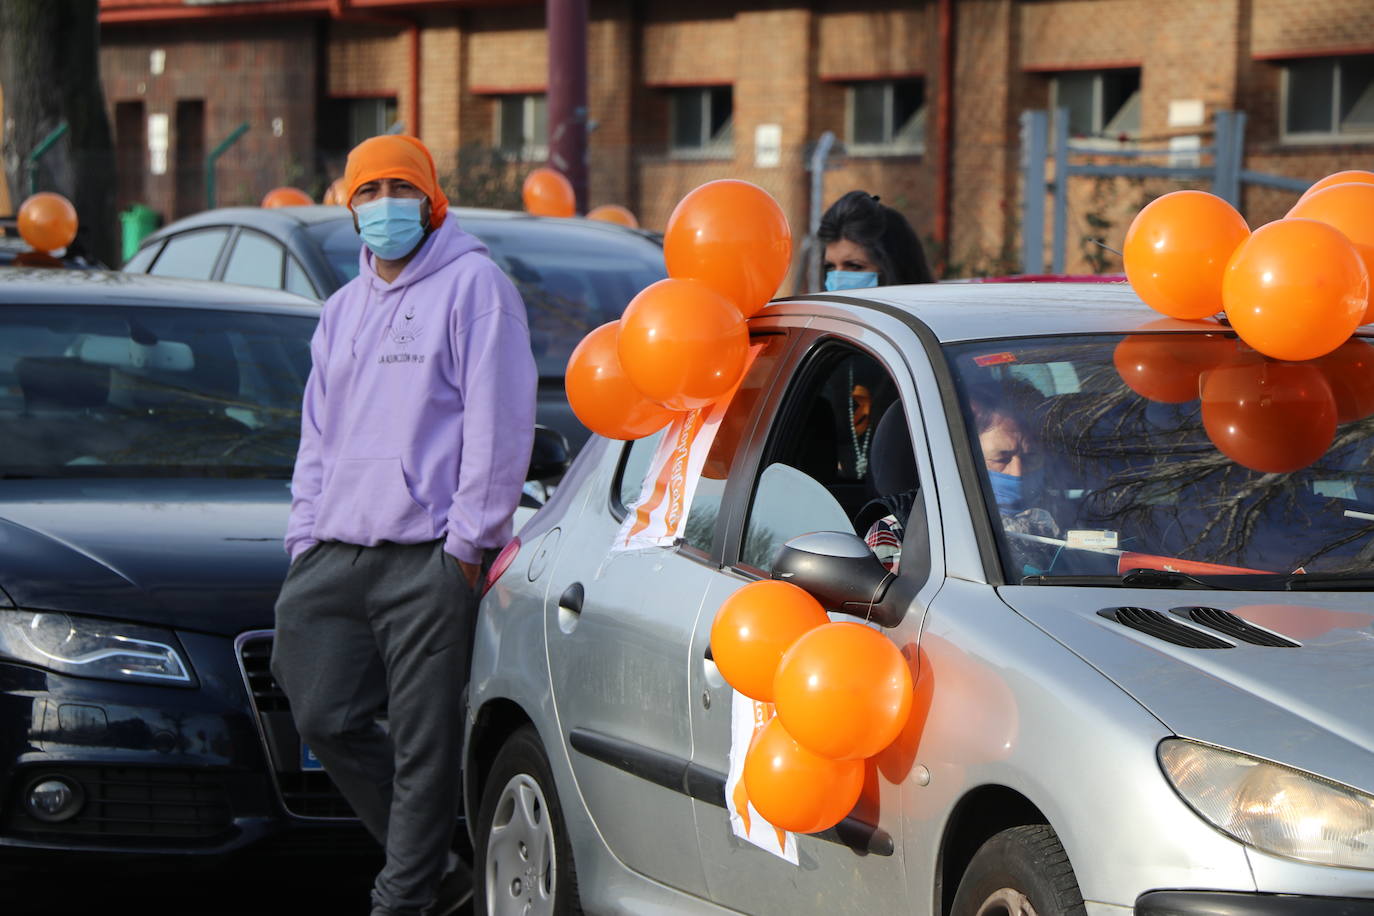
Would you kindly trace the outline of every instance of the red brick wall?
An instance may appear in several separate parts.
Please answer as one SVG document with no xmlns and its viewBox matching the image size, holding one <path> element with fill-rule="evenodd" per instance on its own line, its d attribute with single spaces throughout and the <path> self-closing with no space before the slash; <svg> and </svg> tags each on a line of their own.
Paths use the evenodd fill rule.
<svg viewBox="0 0 1374 916">
<path fill-rule="evenodd" d="M 243 121 L 251 124 L 248 132 L 218 160 L 217 177 L 219 204 L 257 203 L 271 187 L 286 184 L 307 184 L 314 175 L 315 109 L 318 50 L 316 22 L 304 20 L 263 23 L 217 23 L 211 28 L 193 26 L 149 27 L 107 27 L 102 30 L 101 68 L 109 111 L 118 101 L 143 100 L 146 115 L 165 113 L 170 117 L 172 132 L 167 174 L 146 176 L 146 202 L 169 219 L 175 216 L 176 101 L 204 99 L 205 123 L 204 150 L 208 153 Z M 149 52 L 155 48 L 166 51 L 165 71 L 160 75 L 151 74 Z M 282 118 L 282 136 L 273 136 L 272 119 Z M 203 207 L 203 201 L 181 203 L 187 213 Z"/>
<path fill-rule="evenodd" d="M 1368 52 L 1374 49 L 1374 5 L 1367 0 L 1250 0 L 1253 12 L 1252 52 L 1257 55 L 1290 54 L 1295 52 L 1338 51 L 1361 48 Z"/>
</svg>

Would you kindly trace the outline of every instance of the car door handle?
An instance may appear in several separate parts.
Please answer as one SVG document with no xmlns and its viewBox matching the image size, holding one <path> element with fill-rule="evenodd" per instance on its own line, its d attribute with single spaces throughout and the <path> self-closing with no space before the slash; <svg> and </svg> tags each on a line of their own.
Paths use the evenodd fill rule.
<svg viewBox="0 0 1374 916">
<path fill-rule="evenodd" d="M 583 586 L 579 581 L 568 586 L 565 590 L 559 600 L 559 609 L 579 616 L 582 611 L 585 595 Z"/>
</svg>

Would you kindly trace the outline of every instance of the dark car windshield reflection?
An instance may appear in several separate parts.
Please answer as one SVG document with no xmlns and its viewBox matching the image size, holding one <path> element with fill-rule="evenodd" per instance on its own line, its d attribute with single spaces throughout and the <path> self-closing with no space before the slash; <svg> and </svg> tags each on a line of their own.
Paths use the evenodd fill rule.
<svg viewBox="0 0 1374 916">
<path fill-rule="evenodd" d="M 310 368 L 309 343 L 315 324 L 314 318 L 227 310 L 43 305 L 0 307 L 0 434 L 5 442 L 0 475 L 11 478 L 65 476 L 216 476 L 290 478 L 298 444 L 301 396 Z"/>
<path fill-rule="evenodd" d="M 641 236 L 604 230 L 595 224 L 546 222 L 527 219 L 470 220 L 464 227 L 478 235 L 489 248 L 491 256 L 516 284 L 526 305 L 533 351 L 542 378 L 561 379 L 573 349 L 590 330 L 619 317 L 630 300 L 641 290 L 666 276 L 661 250 Z M 339 285 L 358 276 L 360 240 L 348 217 L 313 224 L 308 231 L 317 241 L 339 277 Z"/>
<path fill-rule="evenodd" d="M 1323 360 L 1286 364 L 1262 357 L 1225 332 L 1012 340 L 950 346 L 946 350 L 960 390 L 972 454 L 1001 543 L 1003 569 L 1010 582 L 1036 576 L 1119 576 L 1139 568 L 1203 578 L 1274 574 L 1367 574 L 1374 559 L 1374 355 L 1374 347 L 1358 338 Z"/>
</svg>

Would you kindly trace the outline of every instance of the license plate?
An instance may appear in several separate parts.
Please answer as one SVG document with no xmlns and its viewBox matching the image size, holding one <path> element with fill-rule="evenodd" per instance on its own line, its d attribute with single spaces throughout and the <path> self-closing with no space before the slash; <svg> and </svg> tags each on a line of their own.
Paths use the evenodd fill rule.
<svg viewBox="0 0 1374 916">
<path fill-rule="evenodd" d="M 323 764 L 303 740 L 300 745 L 301 751 L 301 760 L 300 764 L 303 771 L 318 771 L 324 769 Z"/>
</svg>

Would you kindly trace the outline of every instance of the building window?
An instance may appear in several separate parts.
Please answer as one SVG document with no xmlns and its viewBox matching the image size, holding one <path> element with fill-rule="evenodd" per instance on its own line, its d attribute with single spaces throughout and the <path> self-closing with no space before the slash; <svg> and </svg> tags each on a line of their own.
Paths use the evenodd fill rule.
<svg viewBox="0 0 1374 916">
<path fill-rule="evenodd" d="M 851 152 L 886 153 L 918 153 L 924 151 L 926 120 L 924 81 L 919 79 L 856 82 L 847 90 L 847 146 Z"/>
<path fill-rule="evenodd" d="M 343 100 L 347 110 L 348 131 L 348 150 L 367 139 L 391 132 L 397 126 L 397 100 L 393 97 L 387 98 L 359 98 Z"/>
<path fill-rule="evenodd" d="M 497 100 L 495 133 L 498 147 L 504 152 L 522 160 L 541 161 L 548 157 L 548 116 L 546 94 L 504 94 Z"/>
<path fill-rule="evenodd" d="M 729 86 L 671 90 L 670 96 L 671 118 L 671 147 L 675 155 L 698 155 L 726 157 L 733 155 L 733 90 Z"/>
<path fill-rule="evenodd" d="M 1283 66 L 1283 122 L 1285 139 L 1318 139 L 1327 140 L 1351 137 L 1366 139 L 1374 132 L 1374 54 L 1355 57 L 1337 57 L 1290 61 Z"/>
<path fill-rule="evenodd" d="M 1068 109 L 1069 133 L 1072 137 L 1105 139 L 1113 141 L 1133 140 L 1139 136 L 1141 103 L 1140 90 L 1141 72 L 1139 68 L 1094 71 L 1078 71 L 1058 73 L 1050 78 L 1051 110 Z"/>
</svg>

